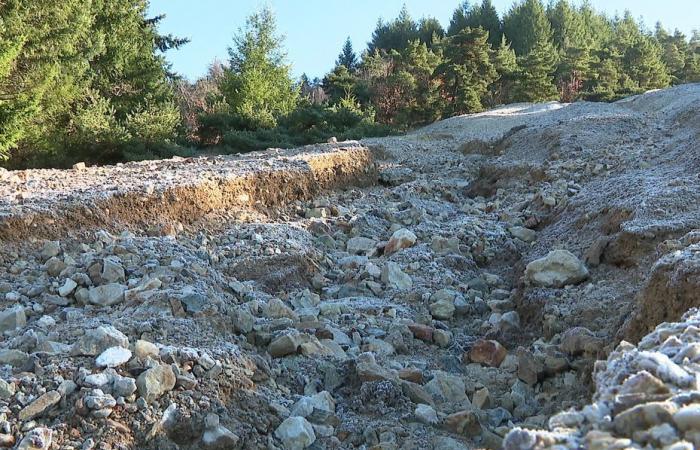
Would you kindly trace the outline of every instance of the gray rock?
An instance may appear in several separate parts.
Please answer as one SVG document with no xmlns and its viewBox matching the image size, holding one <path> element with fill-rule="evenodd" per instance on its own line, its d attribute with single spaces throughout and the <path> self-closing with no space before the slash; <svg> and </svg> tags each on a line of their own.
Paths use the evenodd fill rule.
<svg viewBox="0 0 700 450">
<path fill-rule="evenodd" d="M 0 351 L 0 365 L 6 364 L 15 367 L 21 367 L 25 365 L 29 360 L 29 355 L 26 353 L 19 350 L 11 349 L 4 349 Z"/>
<path fill-rule="evenodd" d="M 352 255 L 359 255 L 370 254 L 374 252 L 378 241 L 360 236 L 359 236 L 348 239 L 346 246 L 346 251 Z"/>
<path fill-rule="evenodd" d="M 560 288 L 567 285 L 576 284 L 581 282 L 588 278 L 589 272 L 583 263 L 573 254 L 565 250 L 554 250 L 544 257 L 531 262 L 526 266 L 525 273 L 526 280 L 532 284 L 545 287 Z"/>
<path fill-rule="evenodd" d="M 124 334 L 112 326 L 101 326 L 96 329 L 90 330 L 77 341 L 72 347 L 71 354 L 74 355 L 95 356 L 101 353 L 108 348 L 117 346 L 127 348 L 129 344 L 128 339 Z"/>
<path fill-rule="evenodd" d="M 523 241 L 528 243 L 536 241 L 536 231 L 526 228 L 518 226 L 510 227 L 509 231 L 513 237 L 517 238 Z"/>
<path fill-rule="evenodd" d="M 124 299 L 124 294 L 127 288 L 123 285 L 115 283 L 108 284 L 89 288 L 88 301 L 93 304 L 101 306 L 110 306 L 122 302 Z"/>
<path fill-rule="evenodd" d="M 410 276 L 402 271 L 400 267 L 396 262 L 388 261 L 384 266 L 381 273 L 381 280 L 390 287 L 397 290 L 408 290 L 412 288 L 413 284 Z"/>
<path fill-rule="evenodd" d="M 64 283 L 64 285 L 59 288 L 58 292 L 60 296 L 65 297 L 69 296 L 75 289 L 77 287 L 77 283 L 73 280 L 71 278 L 67 278 Z"/>
<path fill-rule="evenodd" d="M 24 308 L 20 305 L 18 305 L 0 312 L 0 333 L 2 333 L 24 327 L 27 321 Z"/>
<path fill-rule="evenodd" d="M 125 281 L 125 272 L 123 267 L 119 261 L 115 258 L 109 257 L 103 259 L 103 266 L 101 274 L 102 279 L 108 283 L 116 283 L 119 281 Z"/>
</svg>

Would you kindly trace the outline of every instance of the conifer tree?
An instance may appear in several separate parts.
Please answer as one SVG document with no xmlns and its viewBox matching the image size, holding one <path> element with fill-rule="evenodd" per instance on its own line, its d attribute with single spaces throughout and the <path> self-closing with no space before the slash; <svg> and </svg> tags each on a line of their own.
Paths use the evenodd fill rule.
<svg viewBox="0 0 700 450">
<path fill-rule="evenodd" d="M 500 44 L 493 53 L 493 63 L 498 75 L 497 80 L 493 82 L 490 88 L 490 97 L 489 106 L 494 106 L 500 104 L 510 103 L 513 98 L 513 89 L 518 71 L 517 57 L 515 53 L 507 42 L 505 36 L 502 36 Z"/>
<path fill-rule="evenodd" d="M 518 56 L 527 55 L 537 46 L 542 47 L 543 43 L 551 41 L 552 37 L 552 33 L 551 26 L 546 14 L 545 9 L 540 0 L 522 0 L 521 3 L 514 4 L 504 17 L 504 32 L 512 47 Z"/>
<path fill-rule="evenodd" d="M 398 17 L 391 22 L 385 23 L 380 19 L 378 22 L 368 46 L 368 51 L 371 55 L 377 50 L 383 51 L 387 53 L 393 50 L 399 51 L 405 49 L 411 41 L 419 38 L 418 26 L 410 15 L 406 6 L 404 5 L 401 10 Z"/>
<path fill-rule="evenodd" d="M 483 109 L 482 101 L 488 91 L 488 87 L 497 77 L 497 73 L 491 58 L 492 51 L 487 41 L 488 33 L 481 28 L 466 28 L 455 35 L 450 37 L 445 41 L 443 55 L 445 61 L 438 67 L 436 73 L 441 79 L 442 85 L 441 89 L 443 98 L 447 99 L 446 111 L 450 114 L 459 114 L 479 111 Z"/>
<path fill-rule="evenodd" d="M 344 65 L 351 73 L 355 70 L 358 63 L 357 57 L 353 49 L 352 43 L 350 37 L 347 38 L 340 54 L 336 62 L 336 66 Z"/>
<path fill-rule="evenodd" d="M 222 81 L 221 90 L 234 116 L 238 118 L 242 127 L 253 129 L 275 127 L 278 118 L 291 112 L 296 106 L 299 94 L 298 90 L 290 74 L 291 67 L 286 63 L 286 55 L 282 47 L 282 38 L 277 35 L 275 18 L 269 7 L 263 9 L 249 17 L 245 29 L 240 31 L 234 38 L 234 46 L 229 49 L 230 61 Z"/>
<path fill-rule="evenodd" d="M 556 62 L 557 58 L 555 49 L 549 41 L 541 39 L 535 43 L 533 48 L 527 55 L 519 57 L 518 63 L 520 68 L 517 78 L 515 89 L 515 97 L 518 101 L 539 102 L 558 99 L 557 89 L 554 83 L 554 75 L 556 68 Z"/>
</svg>

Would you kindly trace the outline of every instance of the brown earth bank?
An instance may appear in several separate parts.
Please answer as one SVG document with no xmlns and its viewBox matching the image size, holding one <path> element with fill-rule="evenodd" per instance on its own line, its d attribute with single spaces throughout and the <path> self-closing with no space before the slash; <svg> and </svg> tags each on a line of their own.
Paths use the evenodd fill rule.
<svg viewBox="0 0 700 450">
<path fill-rule="evenodd" d="M 685 85 L 612 103 L 510 105 L 480 114 L 452 118 L 403 136 L 242 155 L 133 163 L 110 167 L 0 173 L 0 332 L 0 446 L 28 449 L 300 449 L 627 448 L 689 448 L 700 443 L 700 399 L 697 395 L 698 318 L 687 310 L 700 304 L 697 298 L 700 215 L 700 85 Z"/>
</svg>

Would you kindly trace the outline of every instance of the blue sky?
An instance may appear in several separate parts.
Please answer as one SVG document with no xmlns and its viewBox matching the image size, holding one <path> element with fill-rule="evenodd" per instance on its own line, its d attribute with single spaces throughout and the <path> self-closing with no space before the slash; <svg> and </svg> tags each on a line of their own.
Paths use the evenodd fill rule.
<svg viewBox="0 0 700 450">
<path fill-rule="evenodd" d="M 177 72 L 192 80 L 202 75 L 214 59 L 226 60 L 234 32 L 245 23 L 245 18 L 266 3 L 276 12 L 280 32 L 286 36 L 285 44 L 295 77 L 307 72 L 310 77 L 321 76 L 331 69 L 346 37 L 349 35 L 358 54 L 364 49 L 379 18 L 387 20 L 394 19 L 404 3 L 414 18 L 429 16 L 437 18 L 446 26 L 459 0 L 266 0 L 151 0 L 151 14 L 167 14 L 160 27 L 162 32 L 190 38 L 191 42 L 179 50 L 169 52 L 167 57 Z M 689 35 L 692 29 L 700 28 L 700 0 L 592 0 L 594 7 L 611 15 L 629 9 L 635 17 L 642 17 L 650 29 L 658 19 L 668 28 L 677 28 Z M 501 14 L 512 5 L 513 0 L 493 0 Z"/>
</svg>

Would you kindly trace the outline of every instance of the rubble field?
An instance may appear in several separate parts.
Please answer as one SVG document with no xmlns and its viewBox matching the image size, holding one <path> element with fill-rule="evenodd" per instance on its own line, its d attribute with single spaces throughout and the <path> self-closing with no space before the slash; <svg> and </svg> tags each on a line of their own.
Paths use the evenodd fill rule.
<svg viewBox="0 0 700 450">
<path fill-rule="evenodd" d="M 61 170 L 0 171 L 0 448 L 34 449 L 421 449 L 693 449 L 700 443 L 700 296 L 700 84 L 646 93 L 614 103 L 519 104 L 445 120 L 405 135 L 223 157 L 202 157 Z"/>
</svg>

